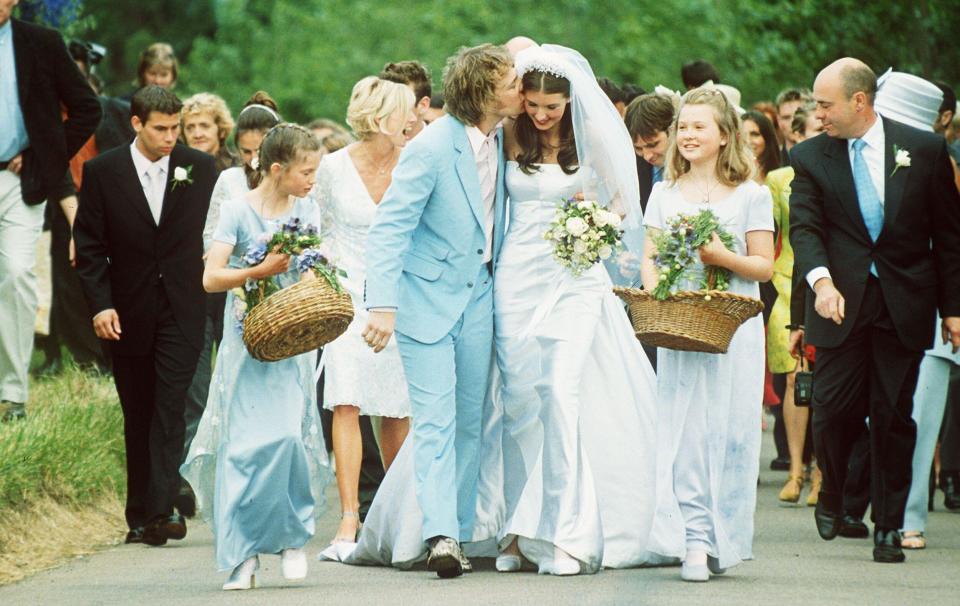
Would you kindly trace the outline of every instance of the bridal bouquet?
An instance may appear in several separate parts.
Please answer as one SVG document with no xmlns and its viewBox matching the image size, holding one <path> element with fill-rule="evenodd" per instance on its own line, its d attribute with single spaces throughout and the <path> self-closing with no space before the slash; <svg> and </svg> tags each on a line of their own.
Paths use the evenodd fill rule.
<svg viewBox="0 0 960 606">
<path fill-rule="evenodd" d="M 543 238 L 553 243 L 553 255 L 561 265 L 569 269 L 574 276 L 579 276 L 599 261 L 608 259 L 612 255 L 623 248 L 622 241 L 621 216 L 602 207 L 595 201 L 579 201 L 572 198 L 563 201 L 558 205 L 555 218 L 547 231 L 543 234 Z"/>
<path fill-rule="evenodd" d="M 699 248 L 711 241 L 713 232 L 717 234 L 723 244 L 730 250 L 734 250 L 735 243 L 733 236 L 720 225 L 719 220 L 712 210 L 706 209 L 695 215 L 678 215 L 668 220 L 668 228 L 661 231 L 653 240 L 657 250 L 654 262 L 659 274 L 659 282 L 652 292 L 654 298 L 661 301 L 669 297 L 679 282 L 700 262 Z M 724 291 L 729 288 L 730 270 L 714 266 L 706 266 L 700 282 L 700 288 Z"/>
<path fill-rule="evenodd" d="M 270 252 L 290 255 L 295 268 L 302 274 L 311 270 L 319 277 L 323 277 L 338 294 L 344 292 L 337 276 L 346 276 L 346 272 L 332 264 L 320 251 L 321 238 L 316 227 L 310 224 L 302 224 L 299 218 L 294 217 L 280 227 L 278 232 L 260 234 L 256 246 L 251 247 L 240 259 L 247 268 L 260 264 Z M 234 288 L 234 316 L 238 323 L 238 328 L 242 332 L 243 321 L 247 313 L 268 297 L 282 289 L 277 275 L 260 279 L 248 279 L 242 288 Z"/>
</svg>

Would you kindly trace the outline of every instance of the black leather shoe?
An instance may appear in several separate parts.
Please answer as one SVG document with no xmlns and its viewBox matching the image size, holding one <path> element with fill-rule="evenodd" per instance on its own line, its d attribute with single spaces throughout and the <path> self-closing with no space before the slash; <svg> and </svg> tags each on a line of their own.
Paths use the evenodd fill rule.
<svg viewBox="0 0 960 606">
<path fill-rule="evenodd" d="M 771 461 L 770 465 L 770 469 L 776 471 L 790 471 L 790 461 L 789 457 L 777 457 Z"/>
<path fill-rule="evenodd" d="M 177 511 L 183 516 L 189 519 L 196 515 L 196 500 L 194 492 L 189 484 L 183 483 L 175 500 L 174 505 Z"/>
<path fill-rule="evenodd" d="M 900 563 L 905 561 L 905 556 L 901 546 L 901 536 L 898 530 L 883 529 L 876 526 L 874 533 L 874 540 L 875 546 L 873 550 L 873 558 L 875 562 L 884 563 Z"/>
<path fill-rule="evenodd" d="M 169 540 L 180 540 L 185 538 L 187 531 L 184 517 L 178 514 L 171 514 L 173 515 L 157 517 L 148 524 L 145 529 L 143 542 L 152 545 L 163 545 Z"/>
<path fill-rule="evenodd" d="M 135 544 L 144 543 L 144 534 L 145 532 L 144 527 L 137 527 L 129 530 L 126 536 L 125 540 L 125 544 Z"/>
<path fill-rule="evenodd" d="M 140 542 L 152 546 L 161 546 L 167 544 L 167 538 L 161 534 L 157 526 L 152 523 L 143 528 Z"/>
<path fill-rule="evenodd" d="M 818 503 L 814 510 L 815 520 L 818 532 L 821 538 L 825 540 L 833 540 L 839 534 L 842 523 L 842 516 L 830 512 L 823 508 L 821 503 Z"/>
<path fill-rule="evenodd" d="M 960 509 L 960 474 L 953 472 L 941 472 L 940 482 L 940 486 L 944 493 L 944 506 L 950 510 L 956 510 Z"/>
<path fill-rule="evenodd" d="M 869 530 L 865 523 L 859 518 L 850 514 L 844 514 L 841 520 L 839 535 L 846 538 L 853 538 L 860 539 L 869 537 Z"/>
<path fill-rule="evenodd" d="M 17 403 L 4 400 L 5 401 L 0 401 L 0 422 L 6 422 L 24 419 L 26 415 L 24 403 Z"/>
</svg>

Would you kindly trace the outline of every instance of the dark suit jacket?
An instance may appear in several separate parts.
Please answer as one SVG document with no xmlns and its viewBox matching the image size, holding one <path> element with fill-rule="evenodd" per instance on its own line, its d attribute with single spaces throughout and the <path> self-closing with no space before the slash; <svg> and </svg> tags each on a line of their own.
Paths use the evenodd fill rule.
<svg viewBox="0 0 960 606">
<path fill-rule="evenodd" d="M 187 341 L 200 350 L 203 340 L 205 316 L 205 293 L 202 286 L 203 262 L 202 232 L 216 176 L 213 157 L 178 144 L 170 156 L 169 175 L 173 175 L 175 167 L 192 166 L 192 183 L 171 188 L 172 178 L 168 179 L 159 225 L 154 222 L 127 144 L 113 149 L 85 163 L 79 208 L 74 227 L 78 273 L 92 316 L 110 307 L 117 310 L 122 330 L 121 341 L 111 342 L 118 355 L 145 355 L 151 351 L 158 308 L 156 297 L 158 285 L 165 292 L 178 325 Z"/>
<path fill-rule="evenodd" d="M 37 204 L 55 195 L 60 188 L 70 160 L 91 136 L 99 123 L 101 115 L 100 105 L 95 94 L 70 56 L 60 34 L 53 30 L 11 18 L 12 36 L 20 107 L 31 146 L 23 153 L 23 167 L 20 175 L 23 201 L 28 204 Z M 67 121 L 62 120 L 61 105 L 67 109 Z"/>
<path fill-rule="evenodd" d="M 837 288 L 846 300 L 845 319 L 840 326 L 819 316 L 814 309 L 815 296 L 806 296 L 806 339 L 813 345 L 835 348 L 847 338 L 855 322 L 867 283 L 871 261 L 875 263 L 884 300 L 899 338 L 905 347 L 922 352 L 933 344 L 936 307 L 945 316 L 960 316 L 960 196 L 955 186 L 944 137 L 883 118 L 885 138 L 885 175 L 884 225 L 876 243 L 871 241 L 860 211 L 849 156 L 848 141 L 821 135 L 799 144 L 790 151 L 795 174 L 790 202 L 791 240 L 801 277 L 817 266 L 828 267 Z M 894 147 L 910 152 L 912 166 L 895 169 Z"/>
<path fill-rule="evenodd" d="M 637 171 L 639 184 L 640 202 L 642 211 L 645 212 L 647 204 L 651 194 L 653 185 L 653 166 L 647 162 L 640 156 L 636 156 Z"/>
</svg>

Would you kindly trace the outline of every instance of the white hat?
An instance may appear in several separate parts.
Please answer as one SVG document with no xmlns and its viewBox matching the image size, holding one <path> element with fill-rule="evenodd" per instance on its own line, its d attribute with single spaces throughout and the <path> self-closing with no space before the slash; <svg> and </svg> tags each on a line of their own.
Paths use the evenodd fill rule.
<svg viewBox="0 0 960 606">
<path fill-rule="evenodd" d="M 738 116 L 742 116 L 746 111 L 740 106 L 741 98 L 741 94 L 739 90 L 731 85 L 723 84 L 716 84 L 711 80 L 707 80 L 700 88 L 719 90 L 724 96 L 734 109 Z"/>
<path fill-rule="evenodd" d="M 943 97 L 941 89 L 929 81 L 911 74 L 900 72 L 894 72 L 891 68 L 878 79 L 878 88 L 875 104 L 876 111 L 883 116 L 919 129 L 932 132 L 934 123 L 939 116 L 939 110 Z"/>
</svg>

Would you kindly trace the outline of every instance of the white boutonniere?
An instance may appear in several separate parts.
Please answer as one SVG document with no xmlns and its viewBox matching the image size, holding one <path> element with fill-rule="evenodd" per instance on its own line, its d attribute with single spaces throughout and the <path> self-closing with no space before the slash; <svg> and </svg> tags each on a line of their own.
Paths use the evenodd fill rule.
<svg viewBox="0 0 960 606">
<path fill-rule="evenodd" d="M 192 176 L 192 165 L 188 165 L 186 166 L 179 166 L 174 168 L 173 172 L 171 190 L 175 190 L 177 186 L 185 186 L 193 183 Z"/>
<path fill-rule="evenodd" d="M 911 159 L 909 151 L 897 147 L 899 146 L 893 145 L 893 150 L 895 157 L 895 166 L 890 176 L 892 177 L 900 167 L 911 167 Z"/>
</svg>

